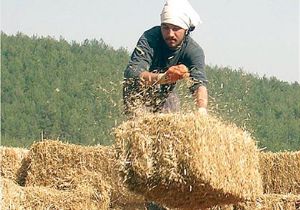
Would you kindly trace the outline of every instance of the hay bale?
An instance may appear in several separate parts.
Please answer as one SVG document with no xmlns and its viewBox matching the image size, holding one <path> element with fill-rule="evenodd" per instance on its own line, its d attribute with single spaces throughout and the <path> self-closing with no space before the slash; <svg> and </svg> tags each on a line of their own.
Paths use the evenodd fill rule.
<svg viewBox="0 0 300 210">
<path fill-rule="evenodd" d="M 123 167 L 124 177 L 130 189 L 142 194 L 148 199 L 171 208 L 180 208 L 193 209 L 206 208 L 218 205 L 234 203 L 262 194 L 262 185 L 259 170 L 258 150 L 255 143 L 248 134 L 232 124 L 226 124 L 211 116 L 198 116 L 190 114 L 146 114 L 142 117 L 125 122 L 114 130 L 119 158 Z"/>
<path fill-rule="evenodd" d="M 264 191 L 266 193 L 286 194 L 290 193 L 295 194 L 300 194 L 300 151 L 295 152 L 280 152 L 276 153 L 268 152 L 264 152 L 260 154 L 260 172 L 262 176 Z"/>
<path fill-rule="evenodd" d="M 254 200 L 242 203 L 239 204 L 234 207 L 235 210 L 284 210 L 296 210 L 300 209 L 300 195 L 286 194 L 287 195 L 281 194 L 263 194 L 265 195 L 259 197 Z"/>
<path fill-rule="evenodd" d="M 81 186 L 74 190 L 67 191 L 61 190 L 57 190 L 52 188 L 44 187 L 23 187 L 18 185 L 13 181 L 9 179 L 4 178 L 2 181 L 3 197 L 1 201 L 1 209 L 12 209 L 10 210 L 19 209 L 71 209 L 75 210 L 90 209 L 101 209 L 105 210 L 109 208 L 109 197 L 107 193 L 103 192 L 98 192 L 89 186 Z"/>
<path fill-rule="evenodd" d="M 99 177 L 110 187 L 109 193 L 111 197 L 111 201 L 112 205 L 122 205 L 128 203 L 133 203 L 145 200 L 142 196 L 138 196 L 131 192 L 125 187 L 121 178 L 119 175 L 119 166 L 115 156 L 115 151 L 113 147 L 103 146 L 95 146 L 91 147 L 87 146 L 82 146 L 56 141 L 46 140 L 44 141 L 33 144 L 30 149 L 29 156 L 31 160 L 31 165 L 26 180 L 26 186 L 45 186 L 60 190 L 67 190 L 74 189 L 78 186 L 84 183 L 90 183 L 95 188 L 101 188 L 102 182 L 100 182 Z"/>
<path fill-rule="evenodd" d="M 19 148 L 5 147 L 1 146 L 0 149 L 0 164 L 1 166 L 0 171 L 1 177 L 11 179 L 16 181 L 19 182 L 24 179 L 25 173 L 27 169 L 26 167 L 28 164 L 27 154 L 30 151 L 24 148 Z"/>
</svg>

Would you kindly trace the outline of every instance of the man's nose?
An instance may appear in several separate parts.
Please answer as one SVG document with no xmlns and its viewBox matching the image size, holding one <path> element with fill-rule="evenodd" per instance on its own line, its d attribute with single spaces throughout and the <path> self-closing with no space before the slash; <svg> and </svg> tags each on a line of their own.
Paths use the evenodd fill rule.
<svg viewBox="0 0 300 210">
<path fill-rule="evenodd" d="M 168 31 L 168 35 L 171 37 L 175 36 L 173 35 L 175 34 L 173 29 L 169 29 Z"/>
</svg>

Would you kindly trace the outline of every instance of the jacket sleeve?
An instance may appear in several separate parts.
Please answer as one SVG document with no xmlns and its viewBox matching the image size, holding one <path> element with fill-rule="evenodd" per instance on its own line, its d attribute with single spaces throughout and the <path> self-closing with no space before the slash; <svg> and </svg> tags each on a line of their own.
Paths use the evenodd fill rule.
<svg viewBox="0 0 300 210">
<path fill-rule="evenodd" d="M 138 41 L 136 46 L 132 54 L 128 64 L 125 70 L 124 75 L 125 78 L 128 79 L 132 78 L 133 79 L 139 79 L 139 76 L 142 71 L 148 71 L 152 61 L 153 57 L 153 49 L 150 45 L 149 43 L 149 39 L 143 34 Z"/>
<path fill-rule="evenodd" d="M 204 70 L 205 68 L 205 57 L 204 53 L 202 49 L 198 44 L 194 43 L 192 45 L 188 47 L 184 60 L 185 65 L 189 68 L 190 77 L 193 82 L 194 83 L 190 86 L 190 90 L 193 94 L 199 86 L 204 86 L 208 83 L 206 75 Z"/>
</svg>

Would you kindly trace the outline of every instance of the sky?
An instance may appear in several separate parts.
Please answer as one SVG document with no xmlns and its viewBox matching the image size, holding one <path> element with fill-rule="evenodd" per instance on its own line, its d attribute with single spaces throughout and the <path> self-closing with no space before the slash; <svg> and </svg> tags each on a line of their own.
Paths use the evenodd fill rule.
<svg viewBox="0 0 300 210">
<path fill-rule="evenodd" d="M 189 0 L 191 4 L 198 13 L 203 23 L 197 27 L 191 35 L 204 50 L 207 64 L 212 66 L 227 67 L 234 69 L 241 69 L 246 72 L 262 77 L 275 77 L 280 80 L 290 82 L 300 82 L 300 14 L 300 5 L 299 0 Z M 160 14 L 165 1 L 160 0 L 39 0 L 1 0 L 1 31 L 10 35 L 20 32 L 28 35 L 49 36 L 58 39 L 62 37 L 69 41 L 82 42 L 86 39 L 102 39 L 107 44 L 117 49 L 122 47 L 132 52 L 138 39 L 145 30 L 160 24 Z"/>
</svg>

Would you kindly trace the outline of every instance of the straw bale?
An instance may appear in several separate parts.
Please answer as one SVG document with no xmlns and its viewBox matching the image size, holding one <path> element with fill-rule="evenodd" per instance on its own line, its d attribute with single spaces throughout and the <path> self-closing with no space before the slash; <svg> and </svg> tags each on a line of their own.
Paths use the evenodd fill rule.
<svg viewBox="0 0 300 210">
<path fill-rule="evenodd" d="M 266 193 L 286 194 L 290 193 L 295 194 L 300 194 L 300 151 L 295 152 L 280 152 L 276 153 L 268 152 L 262 152 L 260 155 L 260 172 L 262 176 L 264 191 Z"/>
<path fill-rule="evenodd" d="M 105 210 L 109 208 L 109 197 L 107 193 L 103 192 L 97 192 L 92 188 L 88 186 L 81 186 L 77 189 L 68 191 L 60 190 L 55 189 L 46 187 L 23 187 L 17 184 L 11 180 L 4 178 L 2 181 L 3 197 L 1 201 L 1 209 L 8 209 L 12 210 L 16 209 L 59 209 L 61 210 L 66 209 L 79 210 L 86 209 L 97 210 L 101 209 Z"/>
<path fill-rule="evenodd" d="M 263 194 L 265 195 L 261 196 L 254 200 L 242 203 L 239 204 L 234 207 L 235 210 L 299 210 L 300 208 L 300 195 L 286 194 Z"/>
<path fill-rule="evenodd" d="M 82 146 L 56 141 L 46 140 L 44 141 L 33 144 L 30 149 L 29 156 L 31 160 L 31 165 L 26 180 L 26 186 L 46 186 L 61 190 L 62 189 L 75 189 L 78 185 L 88 183 L 95 188 L 100 188 L 105 183 L 110 186 L 109 193 L 111 197 L 111 201 L 112 205 L 122 205 L 126 203 L 144 201 L 143 197 L 130 192 L 125 186 L 122 179 L 119 175 L 119 166 L 115 156 L 115 150 L 113 147 L 103 146 Z M 99 180 L 100 176 L 103 180 Z"/>
<path fill-rule="evenodd" d="M 146 114 L 141 117 L 125 122 L 114 130 L 118 154 L 124 172 L 123 176 L 130 189 L 143 195 L 148 199 L 171 208 L 197 209 L 238 202 L 262 194 L 262 185 L 259 170 L 258 148 L 248 133 L 243 131 L 233 124 L 227 124 L 211 116 L 199 116 L 192 113 L 185 114 Z"/>
<path fill-rule="evenodd" d="M 27 170 L 25 166 L 27 161 L 26 156 L 27 158 L 28 150 L 23 148 L 19 148 L 5 147 L 1 146 L 0 149 L 0 167 L 1 165 L 0 171 L 1 177 L 6 178 L 8 178 L 17 181 L 22 180 L 24 175 L 24 171 L 26 171 Z"/>
</svg>

